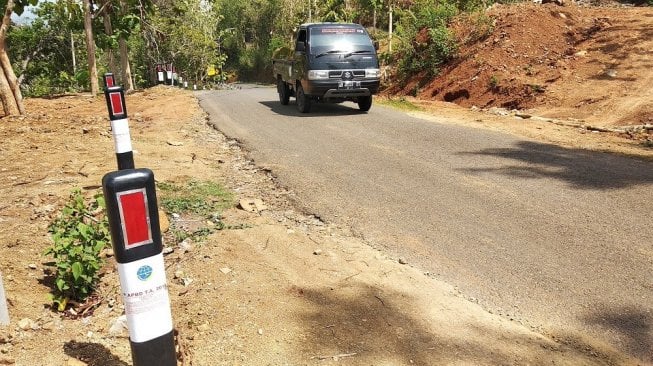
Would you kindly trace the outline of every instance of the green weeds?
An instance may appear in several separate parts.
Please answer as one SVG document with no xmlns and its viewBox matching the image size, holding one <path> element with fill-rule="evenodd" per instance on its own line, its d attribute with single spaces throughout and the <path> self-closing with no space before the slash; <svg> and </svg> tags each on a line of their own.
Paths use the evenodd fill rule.
<svg viewBox="0 0 653 366">
<path fill-rule="evenodd" d="M 492 75 L 489 80 L 488 83 L 488 87 L 493 90 L 497 89 L 499 84 L 499 79 L 496 75 Z"/>
<path fill-rule="evenodd" d="M 159 183 L 158 186 L 161 192 L 161 205 L 167 212 L 174 213 L 191 213 L 207 217 L 233 205 L 233 194 L 217 183 L 211 182 L 205 182 L 191 181 L 185 186 L 181 186 L 170 183 Z"/>
<path fill-rule="evenodd" d="M 110 243 L 110 238 L 107 218 L 105 212 L 105 203 L 102 194 L 96 194 L 90 202 L 86 203 L 80 189 L 75 189 L 71 194 L 68 202 L 63 209 L 59 217 L 47 228 L 51 234 L 53 245 L 46 249 L 44 255 L 51 255 L 54 259 L 55 271 L 54 275 L 55 279 L 52 300 L 59 311 L 64 311 L 70 300 L 80 302 L 85 300 L 94 290 L 99 280 L 99 271 L 104 263 L 100 256 L 101 251 Z"/>
<path fill-rule="evenodd" d="M 170 233 L 175 242 L 181 242 L 188 238 L 198 241 L 202 241 L 215 231 L 227 229 L 243 229 L 248 225 L 228 225 L 222 221 L 222 211 L 234 205 L 234 194 L 218 183 L 206 181 L 191 181 L 183 185 L 166 182 L 157 183 L 161 197 L 160 201 L 163 209 L 167 212 L 186 216 L 178 224 L 173 221 Z"/>
<path fill-rule="evenodd" d="M 407 100 L 403 97 L 401 97 L 397 99 L 384 99 L 380 101 L 380 103 L 389 106 L 405 111 L 417 111 L 421 110 L 419 107 Z"/>
</svg>

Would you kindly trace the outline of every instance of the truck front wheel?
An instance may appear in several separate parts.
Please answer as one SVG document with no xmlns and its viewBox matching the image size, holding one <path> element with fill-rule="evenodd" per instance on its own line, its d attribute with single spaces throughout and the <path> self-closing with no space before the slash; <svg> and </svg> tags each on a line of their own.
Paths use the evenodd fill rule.
<svg viewBox="0 0 653 366">
<path fill-rule="evenodd" d="M 304 92 L 303 88 L 300 83 L 297 87 L 296 94 L 296 98 L 297 108 L 300 113 L 307 113 L 310 111 L 311 105 L 311 100 Z"/>
<path fill-rule="evenodd" d="M 360 110 L 364 112 L 365 112 L 369 111 L 372 105 L 372 96 L 370 95 L 371 96 L 359 97 L 357 98 L 357 102 Z"/>
<path fill-rule="evenodd" d="M 287 84 L 280 78 L 282 77 L 278 77 L 277 84 L 277 89 L 279 97 L 279 100 L 282 105 L 288 105 L 289 103 L 290 94 L 290 90 Z"/>
</svg>

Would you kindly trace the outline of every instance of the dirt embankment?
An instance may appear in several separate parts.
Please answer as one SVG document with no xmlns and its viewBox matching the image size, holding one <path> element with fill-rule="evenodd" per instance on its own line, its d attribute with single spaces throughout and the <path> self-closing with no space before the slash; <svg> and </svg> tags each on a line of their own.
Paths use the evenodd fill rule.
<svg viewBox="0 0 653 366">
<path fill-rule="evenodd" d="M 653 124 L 653 16 L 653 8 L 616 6 L 606 7 L 585 7 L 567 1 L 565 6 L 526 3 L 511 5 L 494 5 L 481 16 L 460 19 L 452 25 L 461 45 L 458 56 L 442 68 L 438 76 L 431 80 L 418 75 L 391 89 L 390 94 L 399 93 L 416 96 L 420 99 L 452 102 L 465 107 L 489 108 L 494 107 L 527 110 L 538 115 L 555 118 L 581 120 L 590 124 L 604 126 Z"/>
</svg>

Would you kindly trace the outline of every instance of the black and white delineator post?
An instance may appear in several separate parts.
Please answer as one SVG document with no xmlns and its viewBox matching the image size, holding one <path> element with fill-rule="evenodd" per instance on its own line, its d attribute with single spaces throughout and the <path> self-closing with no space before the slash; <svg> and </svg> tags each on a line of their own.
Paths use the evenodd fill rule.
<svg viewBox="0 0 653 366">
<path fill-rule="evenodd" d="M 123 88 L 119 86 L 105 88 L 105 95 L 115 146 L 118 169 L 131 169 L 135 168 L 128 121 L 125 101 Z"/>
<path fill-rule="evenodd" d="M 158 212 L 154 175 L 150 169 L 134 169 L 134 164 L 124 94 L 122 87 L 109 87 L 108 79 L 105 75 L 106 90 L 105 94 L 115 142 L 116 154 L 119 170 L 106 174 L 103 178 L 102 184 L 114 252 L 117 263 L 129 331 L 133 366 L 176 366 L 176 356 L 170 302 L 167 287 Z"/>
<path fill-rule="evenodd" d="M 169 81 L 169 85 L 174 85 L 173 72 L 173 65 L 172 63 L 168 65 L 167 66 L 167 78 Z"/>
<path fill-rule="evenodd" d="M 164 72 L 165 72 L 163 64 L 157 64 L 156 66 L 157 82 L 158 84 L 162 84 L 165 83 L 165 77 Z"/>
<path fill-rule="evenodd" d="M 112 172 L 105 175 L 103 179 L 103 188 L 114 253 L 116 258 L 127 319 L 132 356 L 133 366 L 176 366 L 176 358 L 172 319 L 162 249 L 154 175 L 150 169 L 127 169 Z"/>
<path fill-rule="evenodd" d="M 105 89 L 107 89 L 115 86 L 115 78 L 113 73 L 105 73 L 103 77 L 105 86 Z"/>
</svg>

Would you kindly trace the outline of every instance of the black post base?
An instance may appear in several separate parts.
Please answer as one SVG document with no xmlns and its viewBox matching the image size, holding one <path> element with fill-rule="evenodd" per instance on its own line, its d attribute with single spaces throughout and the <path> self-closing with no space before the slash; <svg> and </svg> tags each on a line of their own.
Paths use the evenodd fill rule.
<svg viewBox="0 0 653 366">
<path fill-rule="evenodd" d="M 140 343 L 135 343 L 130 340 L 133 365 L 136 366 L 176 366 L 177 364 L 174 339 L 174 330 L 169 333 L 146 342 Z"/>
<path fill-rule="evenodd" d="M 127 151 L 129 152 L 120 153 L 116 153 L 117 162 L 119 170 L 132 169 L 136 168 L 135 167 L 133 153 L 133 151 Z"/>
</svg>

